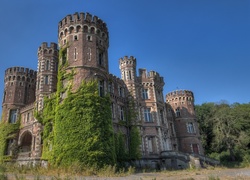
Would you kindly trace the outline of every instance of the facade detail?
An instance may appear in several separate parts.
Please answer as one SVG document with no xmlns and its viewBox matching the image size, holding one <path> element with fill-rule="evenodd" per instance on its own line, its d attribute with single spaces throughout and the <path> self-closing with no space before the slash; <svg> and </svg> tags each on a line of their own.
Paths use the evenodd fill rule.
<svg viewBox="0 0 250 180">
<path fill-rule="evenodd" d="M 36 71 L 21 67 L 11 67 L 5 71 L 5 77 L 4 81 L 5 85 L 2 106 L 2 121 L 10 123 L 16 123 L 17 119 L 21 120 L 21 127 L 16 137 L 7 141 L 6 155 L 12 155 L 11 145 L 18 145 L 18 153 L 15 160 L 21 163 L 29 161 L 34 162 L 38 162 L 42 154 L 43 143 L 41 134 L 43 127 L 34 116 L 35 110 L 42 111 L 44 97 L 56 92 L 57 82 L 58 66 L 67 62 L 66 72 L 74 71 L 72 90 L 77 90 L 83 80 L 97 80 L 99 84 L 99 96 L 110 93 L 113 127 L 115 132 L 119 131 L 124 134 L 124 138 L 128 141 L 128 130 L 119 122 L 127 120 L 126 114 L 131 100 L 134 102 L 134 106 L 137 116 L 134 120 L 139 130 L 141 138 L 141 151 L 142 157 L 140 161 L 141 165 L 164 164 L 174 156 L 165 156 L 164 153 L 171 152 L 203 155 L 203 149 L 201 145 L 199 130 L 195 115 L 194 106 L 194 96 L 191 91 L 183 90 L 179 90 L 168 93 L 165 100 L 163 93 L 164 84 L 164 78 L 157 72 L 144 69 L 139 69 L 137 76 L 136 58 L 132 56 L 125 56 L 119 59 L 120 79 L 109 72 L 109 61 L 108 57 L 109 39 L 109 34 L 106 24 L 100 19 L 87 13 L 77 13 L 67 16 L 60 21 L 58 25 L 58 45 L 55 43 L 42 43 L 38 50 L 38 66 Z M 66 87 L 68 82 L 64 81 L 62 85 Z M 61 49 L 61 54 L 59 55 L 58 47 Z"/>
</svg>

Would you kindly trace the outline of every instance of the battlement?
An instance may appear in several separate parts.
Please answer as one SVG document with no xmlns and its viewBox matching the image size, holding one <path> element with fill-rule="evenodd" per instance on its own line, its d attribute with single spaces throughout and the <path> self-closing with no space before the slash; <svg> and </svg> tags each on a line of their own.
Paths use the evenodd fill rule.
<svg viewBox="0 0 250 180">
<path fill-rule="evenodd" d="M 124 81 L 118 77 L 112 74 L 109 74 L 109 79 L 113 82 L 124 83 Z"/>
<path fill-rule="evenodd" d="M 193 92 L 189 90 L 177 90 L 173 91 L 167 94 L 166 97 L 167 100 L 170 99 L 178 97 L 191 97 L 193 100 L 194 97 Z"/>
<path fill-rule="evenodd" d="M 40 45 L 42 46 L 39 46 L 38 50 L 45 49 L 50 49 L 57 50 L 58 48 L 57 44 L 53 42 L 50 43 L 50 45 L 49 47 L 47 42 L 44 42 Z"/>
<path fill-rule="evenodd" d="M 24 75 L 29 76 L 31 77 L 36 76 L 37 72 L 31 69 L 22 67 L 11 67 L 5 70 L 5 76 L 12 75 Z"/>
<path fill-rule="evenodd" d="M 51 42 L 49 47 L 47 42 L 43 42 L 41 45 L 40 47 L 39 45 L 38 51 L 38 55 L 42 54 L 42 53 L 46 54 L 57 55 L 58 49 L 58 47 L 56 43 Z"/>
<path fill-rule="evenodd" d="M 107 32 L 107 26 L 105 22 L 100 19 L 96 16 L 90 15 L 92 14 L 87 13 L 79 12 L 81 13 L 76 12 L 76 13 L 72 15 L 68 15 L 59 22 L 58 27 L 59 29 L 63 29 L 70 26 L 70 25 L 79 24 L 85 24 L 93 26 L 95 26 L 100 29 L 106 32 Z"/>
<path fill-rule="evenodd" d="M 12 67 L 5 70 L 5 76 L 4 81 L 5 83 L 10 82 L 16 81 L 25 82 L 31 83 L 35 85 L 36 81 L 37 72 L 31 69 L 22 67 Z"/>
<path fill-rule="evenodd" d="M 164 78 L 160 76 L 160 75 L 159 73 L 155 71 L 151 71 L 147 73 L 147 70 L 145 69 L 140 68 L 139 71 L 139 77 L 151 79 L 157 80 L 158 81 L 164 83 Z"/>
<path fill-rule="evenodd" d="M 136 58 L 132 56 L 128 57 L 129 56 L 124 56 L 124 57 L 119 59 L 119 63 L 121 66 L 125 66 L 129 64 L 134 64 L 132 65 L 136 66 Z"/>
</svg>

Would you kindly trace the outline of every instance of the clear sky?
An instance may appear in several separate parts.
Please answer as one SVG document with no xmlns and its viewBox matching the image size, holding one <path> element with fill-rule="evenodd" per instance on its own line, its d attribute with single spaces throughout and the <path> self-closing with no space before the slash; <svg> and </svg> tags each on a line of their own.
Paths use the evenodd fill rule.
<svg viewBox="0 0 250 180">
<path fill-rule="evenodd" d="M 165 81 L 164 94 L 177 89 L 188 89 L 194 92 L 196 105 L 206 102 L 218 102 L 225 99 L 230 103 L 246 103 L 250 102 L 250 29 L 250 0 L 244 0 L 1 0 L 0 6 L 0 53 L 0 99 L 2 99 L 4 83 L 4 70 L 13 66 L 22 66 L 37 70 L 37 50 L 42 42 L 57 42 L 57 30 L 58 22 L 68 14 L 72 14 L 76 12 L 87 12 L 98 17 L 107 23 L 110 38 L 109 59 L 110 73 L 120 77 L 118 59 L 126 55 L 131 56 L 137 57 L 137 68 L 145 68 L 149 71 L 153 70 L 158 71 Z"/>
</svg>

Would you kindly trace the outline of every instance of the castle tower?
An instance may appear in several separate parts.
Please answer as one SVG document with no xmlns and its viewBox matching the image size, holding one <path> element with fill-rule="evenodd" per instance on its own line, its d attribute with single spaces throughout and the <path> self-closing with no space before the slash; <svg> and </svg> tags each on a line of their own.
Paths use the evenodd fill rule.
<svg viewBox="0 0 250 180">
<path fill-rule="evenodd" d="M 204 154 L 200 139 L 200 134 L 197 121 L 196 118 L 194 108 L 194 96 L 192 91 L 184 90 L 178 90 L 171 92 L 166 95 L 166 101 L 172 108 L 173 113 L 174 112 L 175 116 L 174 121 L 178 143 L 179 151 L 185 152 L 187 153 Z"/>
<path fill-rule="evenodd" d="M 137 79 L 136 70 L 136 58 L 135 58 L 132 56 L 128 57 L 128 56 L 123 57 L 125 58 L 120 58 L 119 62 L 119 66 L 121 74 L 121 78 L 125 83 L 126 84 L 128 89 L 132 96 L 136 99 L 138 98 L 138 95 L 136 91 L 137 86 L 136 77 Z"/>
<path fill-rule="evenodd" d="M 104 84 L 106 84 L 108 77 L 108 58 L 109 36 L 108 30 L 105 23 L 99 18 L 88 13 L 76 13 L 73 15 L 69 15 L 60 21 L 58 27 L 58 40 L 61 51 L 62 57 L 60 61 L 61 65 L 67 64 L 66 72 L 70 73 L 74 68 L 74 78 L 72 88 L 74 91 L 78 88 L 83 80 L 91 79 L 96 78 L 100 80 L 103 86 L 108 87 Z"/>
<path fill-rule="evenodd" d="M 139 77 L 137 77 L 138 86 L 137 90 L 139 95 L 138 97 L 139 101 L 139 117 L 141 121 L 142 148 L 143 153 L 143 157 L 148 158 L 153 158 L 158 155 L 163 151 L 170 150 L 172 149 L 170 141 L 170 137 L 168 129 L 169 129 L 167 121 L 167 117 L 163 93 L 164 79 L 156 71 L 151 71 L 147 73 L 146 69 L 139 69 Z"/>
<path fill-rule="evenodd" d="M 5 82 L 3 99 L 2 106 L 2 120 L 6 122 L 14 123 L 17 121 L 19 114 L 19 110 L 26 105 L 34 102 L 35 100 L 36 75 L 36 71 L 27 68 L 21 67 L 11 67 L 6 70 L 5 73 L 4 84 Z"/>
<path fill-rule="evenodd" d="M 36 93 L 37 109 L 40 110 L 43 108 L 43 101 L 44 95 L 48 95 L 56 91 L 57 81 L 58 61 L 58 53 L 57 44 L 55 43 L 51 43 L 49 47 L 45 41 L 38 49 L 38 63 L 37 82 Z"/>
</svg>

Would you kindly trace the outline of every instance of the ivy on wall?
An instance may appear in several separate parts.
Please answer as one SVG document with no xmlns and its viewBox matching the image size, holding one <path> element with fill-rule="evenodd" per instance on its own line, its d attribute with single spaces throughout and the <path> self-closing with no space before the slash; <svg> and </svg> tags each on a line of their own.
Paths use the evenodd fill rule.
<svg viewBox="0 0 250 180">
<path fill-rule="evenodd" d="M 68 166 L 75 162 L 81 163 L 88 166 L 94 166 L 101 167 L 108 164 L 114 165 L 115 161 L 114 137 L 113 132 L 111 118 L 110 99 L 108 96 L 104 97 L 100 97 L 98 91 L 97 82 L 93 81 L 88 82 L 83 82 L 78 91 L 73 93 L 69 92 L 66 98 L 58 106 L 56 112 L 54 128 L 54 138 L 52 163 L 56 165 Z"/>
<path fill-rule="evenodd" d="M 17 145 L 15 148 L 14 146 L 17 143 L 13 144 L 13 147 L 12 151 L 13 151 L 12 157 L 9 157 L 5 155 L 6 150 L 7 146 L 7 140 L 10 139 L 16 139 L 17 133 L 20 126 L 20 120 L 19 120 L 14 124 L 9 124 L 11 123 L 1 121 L 0 126 L 0 163 L 1 163 L 5 160 L 13 158 L 17 155 Z"/>
<path fill-rule="evenodd" d="M 110 96 L 100 97 L 98 90 L 98 81 L 93 81 L 83 82 L 77 91 L 72 92 L 71 89 L 75 73 L 74 69 L 68 70 L 67 51 L 68 45 L 59 51 L 59 62 L 57 92 L 44 98 L 44 106 L 41 112 L 35 111 L 35 118 L 43 125 L 42 140 L 43 146 L 42 155 L 42 159 L 46 160 L 50 163 L 57 166 L 69 166 L 76 163 L 91 167 L 102 167 L 106 165 L 113 165 L 118 162 L 122 165 L 125 161 L 137 159 L 141 156 L 139 152 L 140 137 L 135 120 L 136 115 L 133 103 L 130 103 L 127 115 L 127 121 L 122 124 L 128 129 L 128 141 L 121 132 L 118 132 L 115 137 L 112 125 L 111 105 Z M 8 139 L 15 138 L 20 127 L 20 120 L 17 124 L 0 123 L 0 161 L 3 161 Z M 126 148 L 126 143 L 128 143 L 128 148 Z"/>
</svg>

